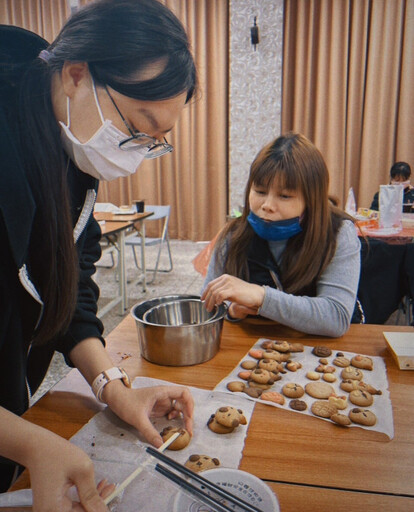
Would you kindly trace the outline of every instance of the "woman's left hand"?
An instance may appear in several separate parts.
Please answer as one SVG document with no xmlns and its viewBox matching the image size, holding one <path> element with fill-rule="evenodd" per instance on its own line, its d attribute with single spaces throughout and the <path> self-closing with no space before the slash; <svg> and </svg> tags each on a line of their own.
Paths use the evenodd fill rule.
<svg viewBox="0 0 414 512">
<path fill-rule="evenodd" d="M 256 311 L 262 305 L 264 298 L 264 287 L 250 283 L 236 277 L 227 274 L 223 274 L 209 283 L 204 291 L 201 299 L 205 301 L 205 306 L 208 311 L 212 311 L 214 306 L 222 303 L 227 300 Z"/>
<path fill-rule="evenodd" d="M 232 319 L 238 319 L 240 320 L 245 318 L 250 315 L 257 315 L 257 308 L 248 308 L 244 306 L 234 302 L 229 305 L 228 314 Z"/>
<path fill-rule="evenodd" d="M 171 419 L 182 415 L 186 429 L 192 436 L 194 402 L 191 393 L 187 388 L 180 386 L 157 386 L 138 389 L 131 389 L 126 387 L 118 380 L 112 381 L 105 386 L 102 397 L 116 415 L 136 428 L 148 442 L 158 448 L 163 442 L 162 438 L 150 421 L 150 417 L 161 417 L 166 416 Z"/>
</svg>

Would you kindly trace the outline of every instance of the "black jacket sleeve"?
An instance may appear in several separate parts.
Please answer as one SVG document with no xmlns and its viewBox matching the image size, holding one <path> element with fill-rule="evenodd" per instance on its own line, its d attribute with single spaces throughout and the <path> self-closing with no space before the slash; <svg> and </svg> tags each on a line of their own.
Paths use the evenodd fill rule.
<svg viewBox="0 0 414 512">
<path fill-rule="evenodd" d="M 92 214 L 86 227 L 78 242 L 79 265 L 80 270 L 78 296 L 77 305 L 73 319 L 67 331 L 57 342 L 56 348 L 64 354 L 68 364 L 73 366 L 68 356 L 69 352 L 80 342 L 89 337 L 98 337 L 104 345 L 105 342 L 102 336 L 103 330 L 103 323 L 96 317 L 97 309 L 97 303 L 99 296 L 99 289 L 92 277 L 96 270 L 95 264 L 99 259 L 101 255 L 101 250 L 99 242 L 101 237 L 101 231 L 99 225 Z"/>
</svg>

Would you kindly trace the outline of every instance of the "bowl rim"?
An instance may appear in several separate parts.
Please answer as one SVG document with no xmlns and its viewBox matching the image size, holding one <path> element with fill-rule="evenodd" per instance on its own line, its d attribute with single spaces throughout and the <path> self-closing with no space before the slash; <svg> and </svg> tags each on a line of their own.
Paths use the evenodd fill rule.
<svg viewBox="0 0 414 512">
<path fill-rule="evenodd" d="M 181 294 L 179 295 L 166 295 L 142 301 L 132 306 L 130 310 L 131 316 L 138 322 L 146 326 L 157 327 L 166 327 L 174 329 L 192 328 L 211 324 L 224 319 L 227 313 L 228 306 L 227 306 L 226 302 L 216 306 L 217 310 L 213 317 L 208 320 L 207 321 L 195 324 L 168 325 L 162 324 L 158 324 L 147 321 L 135 314 L 135 309 L 148 302 L 176 297 L 182 297 L 179 299 L 165 300 L 148 308 L 143 314 L 147 313 L 153 307 L 171 302 L 176 302 L 187 300 L 198 300 L 202 302 L 200 296 L 189 294 Z"/>
<path fill-rule="evenodd" d="M 181 299 L 179 300 L 166 301 L 155 305 L 150 308 L 143 313 L 142 318 L 143 321 L 154 325 L 164 325 L 171 326 L 168 324 L 155 324 L 145 318 L 152 312 L 156 309 L 182 302 L 184 302 L 187 304 L 194 302 L 201 304 L 205 302 L 200 299 Z M 203 322 L 195 324 L 181 324 L 181 326 L 186 325 L 199 325 L 205 323 L 210 322 L 215 319 L 220 310 L 219 306 L 215 306 L 214 312 L 208 319 Z"/>
</svg>

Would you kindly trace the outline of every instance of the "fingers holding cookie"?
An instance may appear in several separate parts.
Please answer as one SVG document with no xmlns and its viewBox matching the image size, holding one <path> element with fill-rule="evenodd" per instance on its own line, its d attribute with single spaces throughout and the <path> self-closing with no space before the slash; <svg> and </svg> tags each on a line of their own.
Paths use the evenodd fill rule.
<svg viewBox="0 0 414 512">
<path fill-rule="evenodd" d="M 172 437 L 175 433 L 179 433 L 181 435 L 177 439 L 170 444 L 167 448 L 169 450 L 175 451 L 184 449 L 191 441 L 191 437 L 189 433 L 186 429 L 178 427 L 166 426 L 160 433 L 164 443 L 165 442 Z"/>
</svg>

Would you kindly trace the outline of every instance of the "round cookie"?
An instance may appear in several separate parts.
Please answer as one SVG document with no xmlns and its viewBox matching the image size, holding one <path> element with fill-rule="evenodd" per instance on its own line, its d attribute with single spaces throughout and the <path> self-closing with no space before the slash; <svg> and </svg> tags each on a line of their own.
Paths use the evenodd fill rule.
<svg viewBox="0 0 414 512">
<path fill-rule="evenodd" d="M 216 421 L 220 424 L 226 427 L 230 428 L 234 428 L 241 424 L 246 425 L 247 421 L 243 414 L 243 411 L 230 406 L 219 407 L 216 412 L 214 416 Z"/>
<path fill-rule="evenodd" d="M 248 370 L 252 370 L 256 368 L 257 367 L 257 363 L 256 361 L 248 360 L 244 360 L 240 365 L 243 369 Z"/>
<path fill-rule="evenodd" d="M 349 417 L 352 422 L 366 426 L 371 426 L 375 425 L 377 419 L 375 415 L 372 411 L 365 409 L 355 408 L 349 411 Z"/>
<path fill-rule="evenodd" d="M 277 351 L 280 352 L 286 353 L 287 352 L 290 350 L 290 344 L 286 341 L 281 341 L 277 340 L 273 342 L 273 346 L 272 348 Z"/>
<path fill-rule="evenodd" d="M 263 392 L 263 390 L 262 389 L 248 386 L 244 389 L 244 393 L 246 394 L 252 398 L 259 398 Z"/>
<path fill-rule="evenodd" d="M 251 370 L 244 370 L 240 372 L 239 372 L 237 376 L 241 379 L 245 380 L 249 380 L 249 379 L 251 375 Z"/>
<path fill-rule="evenodd" d="M 332 421 L 339 425 L 343 426 L 347 426 L 351 424 L 351 419 L 350 421 L 349 417 L 344 414 L 338 413 L 334 413 L 330 418 Z"/>
<path fill-rule="evenodd" d="M 359 390 L 361 389 L 357 389 L 352 391 L 349 393 L 349 399 L 352 404 L 359 406 L 364 407 L 372 405 L 373 401 L 373 396 L 369 393 L 367 391 Z"/>
<path fill-rule="evenodd" d="M 318 372 L 314 371 L 309 371 L 308 373 L 307 371 L 306 377 L 310 380 L 311 380 L 315 381 L 320 379 L 320 374 Z"/>
<path fill-rule="evenodd" d="M 262 390 L 267 390 L 271 388 L 272 386 L 272 384 L 263 384 L 250 380 L 249 383 L 249 387 L 252 388 L 258 388 Z"/>
<path fill-rule="evenodd" d="M 160 434 L 164 442 L 168 440 L 171 436 L 177 432 L 181 434 L 175 441 L 170 444 L 167 448 L 169 450 L 175 451 L 184 449 L 191 441 L 191 437 L 189 433 L 186 429 L 178 427 L 166 426 Z"/>
<path fill-rule="evenodd" d="M 250 380 L 260 384 L 273 384 L 273 382 L 272 377 L 269 371 L 261 368 L 256 368 L 254 371 L 253 369 L 250 376 Z"/>
<path fill-rule="evenodd" d="M 332 353 L 331 349 L 325 346 L 317 346 L 313 348 L 312 353 L 317 356 L 320 357 L 329 357 Z"/>
<path fill-rule="evenodd" d="M 216 458 L 212 458 L 206 455 L 192 454 L 187 460 L 184 465 L 189 469 L 195 472 L 201 472 L 209 469 L 213 469 L 220 466 L 220 461 Z"/>
<path fill-rule="evenodd" d="M 337 413 L 337 409 L 336 407 L 325 400 L 317 400 L 312 404 L 311 409 L 311 411 L 314 415 L 325 418 L 330 418 L 333 414 Z"/>
<path fill-rule="evenodd" d="M 347 392 L 350 392 L 355 389 L 359 389 L 359 385 L 360 381 L 352 379 L 345 379 L 341 382 L 340 387 L 340 388 Z"/>
<path fill-rule="evenodd" d="M 350 366 L 351 363 L 349 359 L 344 356 L 338 356 L 338 354 L 332 362 L 336 366 L 344 368 Z"/>
<path fill-rule="evenodd" d="M 350 366 L 343 369 L 341 373 L 341 377 L 343 380 L 347 379 L 358 380 L 362 380 L 363 378 L 363 374 L 361 370 Z"/>
<path fill-rule="evenodd" d="M 257 366 L 262 369 L 266 370 L 270 372 L 277 372 L 283 369 L 280 364 L 279 362 L 278 362 L 274 359 L 269 359 L 265 358 L 260 360 L 259 361 Z"/>
<path fill-rule="evenodd" d="M 273 347 L 273 340 L 266 339 L 268 340 L 264 340 L 261 344 L 261 347 L 264 349 L 272 349 Z"/>
<path fill-rule="evenodd" d="M 207 423 L 208 428 L 215 433 L 220 434 L 225 434 L 232 433 L 234 429 L 234 427 L 226 427 L 217 422 L 215 418 L 215 417 L 214 413 L 209 419 Z"/>
<path fill-rule="evenodd" d="M 260 349 L 252 349 L 249 351 L 249 355 L 254 358 L 256 359 L 260 359 L 263 358 L 263 353 L 264 351 Z"/>
<path fill-rule="evenodd" d="M 303 411 L 307 409 L 307 405 L 305 401 L 298 399 L 291 399 L 289 403 L 289 407 L 297 411 Z"/>
<path fill-rule="evenodd" d="M 290 352 L 303 352 L 304 350 L 304 346 L 302 343 L 298 343 L 299 342 L 295 343 L 290 343 Z"/>
<path fill-rule="evenodd" d="M 244 382 L 238 381 L 234 381 L 227 383 L 227 385 L 226 386 L 229 391 L 234 392 L 243 392 L 246 386 Z"/>
<path fill-rule="evenodd" d="M 328 399 L 330 395 L 335 394 L 335 390 L 329 383 L 325 382 L 313 382 L 306 384 L 305 389 L 306 393 L 315 398 L 320 399 Z"/>
<path fill-rule="evenodd" d="M 326 382 L 332 383 L 336 381 L 337 380 L 336 376 L 332 373 L 324 373 L 322 377 Z"/>
<path fill-rule="evenodd" d="M 282 362 L 284 358 L 283 354 L 275 350 L 271 349 L 267 349 L 262 352 L 262 358 L 274 360 L 278 362 Z"/>
<path fill-rule="evenodd" d="M 299 398 L 303 396 L 304 392 L 304 390 L 302 386 L 298 384 L 294 383 L 288 383 L 284 385 L 282 389 L 282 393 L 289 398 Z"/>
<path fill-rule="evenodd" d="M 263 392 L 261 396 L 259 397 L 263 400 L 270 401 L 280 405 L 284 405 L 285 401 L 285 399 L 283 395 L 277 392 L 273 391 L 266 391 L 268 392 Z"/>
<path fill-rule="evenodd" d="M 367 356 L 357 355 L 355 355 L 351 360 L 351 364 L 355 367 L 361 369 L 370 370 L 370 372 L 373 368 L 373 362 L 371 358 Z"/>
</svg>

